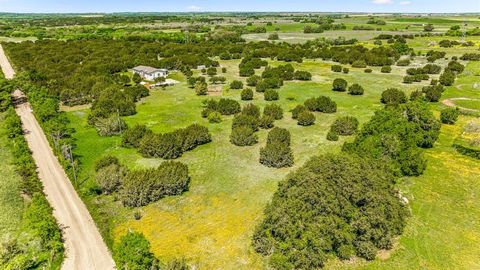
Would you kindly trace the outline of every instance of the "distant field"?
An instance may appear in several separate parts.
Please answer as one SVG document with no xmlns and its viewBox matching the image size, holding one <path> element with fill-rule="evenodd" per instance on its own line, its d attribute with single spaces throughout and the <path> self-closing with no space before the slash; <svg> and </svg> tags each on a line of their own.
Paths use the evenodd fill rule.
<svg viewBox="0 0 480 270">
<path fill-rule="evenodd" d="M 323 33 L 303 33 L 303 27 L 301 32 L 279 33 L 280 41 L 284 41 L 292 43 L 301 43 L 323 37 L 327 38 L 332 39 L 340 37 L 344 37 L 348 39 L 354 38 L 360 41 L 364 41 L 369 40 L 381 34 L 411 34 L 414 32 L 404 31 L 361 31 L 349 30 L 327 31 Z M 263 41 L 267 40 L 269 34 L 261 33 L 257 34 L 246 34 L 241 36 L 248 41 Z"/>
</svg>

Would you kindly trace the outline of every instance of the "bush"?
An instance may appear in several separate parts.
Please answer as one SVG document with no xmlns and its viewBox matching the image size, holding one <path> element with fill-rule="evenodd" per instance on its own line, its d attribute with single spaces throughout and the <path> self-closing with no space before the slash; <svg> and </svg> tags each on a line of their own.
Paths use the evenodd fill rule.
<svg viewBox="0 0 480 270">
<path fill-rule="evenodd" d="M 356 60 L 358 61 L 354 61 L 352 64 L 352 67 L 357 68 L 366 68 L 366 64 L 365 61 L 360 60 Z"/>
<path fill-rule="evenodd" d="M 251 87 L 255 86 L 260 82 L 262 78 L 260 76 L 256 75 L 251 75 L 253 76 L 248 77 L 246 81 L 248 86 L 252 86 Z"/>
<path fill-rule="evenodd" d="M 330 130 L 327 134 L 327 140 L 332 141 L 338 141 L 339 137 L 337 133 L 334 131 Z"/>
<path fill-rule="evenodd" d="M 138 148 L 140 144 L 141 139 L 145 136 L 146 133 L 151 133 L 151 131 L 144 125 L 138 125 L 138 124 L 131 128 L 127 129 L 123 134 L 122 139 L 122 145 L 123 147 L 132 148 Z"/>
<path fill-rule="evenodd" d="M 306 106 L 302 105 L 298 105 L 291 111 L 292 113 L 292 119 L 297 119 L 299 114 L 303 112 L 308 111 L 308 108 Z"/>
<path fill-rule="evenodd" d="M 440 76 L 439 80 L 440 84 L 445 86 L 449 86 L 453 85 L 453 84 L 455 80 L 455 74 L 449 70 L 445 70 Z"/>
<path fill-rule="evenodd" d="M 101 169 L 109 166 L 114 164 L 115 165 L 120 165 L 120 163 L 117 157 L 109 155 L 107 155 L 96 161 L 95 166 L 95 171 L 97 172 Z"/>
<path fill-rule="evenodd" d="M 247 101 L 248 100 L 253 100 L 253 96 L 254 94 L 252 90 L 253 89 L 247 88 L 245 89 L 243 89 L 241 93 L 241 100 Z"/>
<path fill-rule="evenodd" d="M 310 81 L 312 78 L 312 74 L 310 72 L 304 71 L 295 71 L 293 78 L 296 80 L 306 81 Z"/>
<path fill-rule="evenodd" d="M 383 66 L 381 69 L 381 73 L 391 73 L 392 69 L 390 66 Z"/>
<path fill-rule="evenodd" d="M 297 124 L 303 126 L 309 126 L 314 124 L 315 122 L 315 116 L 312 112 L 306 111 L 302 111 L 304 112 L 299 113 L 297 120 Z"/>
<path fill-rule="evenodd" d="M 397 62 L 397 66 L 409 66 L 410 64 L 410 60 L 408 59 L 403 59 L 398 61 Z"/>
<path fill-rule="evenodd" d="M 440 116 L 441 122 L 444 124 L 455 124 L 459 116 L 460 110 L 457 108 L 446 108 L 442 110 Z"/>
<path fill-rule="evenodd" d="M 348 83 L 347 82 L 347 81 L 341 78 L 338 78 L 333 81 L 332 88 L 333 91 L 342 91 L 340 92 L 346 91 Z"/>
<path fill-rule="evenodd" d="M 269 104 L 265 106 L 263 113 L 264 115 L 273 117 L 275 120 L 279 120 L 283 118 L 283 110 L 280 105 L 274 104 Z"/>
<path fill-rule="evenodd" d="M 197 81 L 194 86 L 195 91 L 197 95 L 207 95 L 208 91 L 208 87 L 206 83 L 205 82 Z"/>
<path fill-rule="evenodd" d="M 423 71 L 428 74 L 439 74 L 441 71 L 441 66 L 433 64 L 428 64 L 423 67 Z"/>
<path fill-rule="evenodd" d="M 410 84 L 416 81 L 415 77 L 411 75 L 406 75 L 405 77 L 404 75 L 403 82 L 403 83 L 408 84 Z"/>
<path fill-rule="evenodd" d="M 223 115 L 230 115 L 238 113 L 242 110 L 241 109 L 240 103 L 239 103 L 236 101 L 235 100 L 223 98 L 218 101 L 218 106 L 216 110 L 219 112 Z"/>
<path fill-rule="evenodd" d="M 233 80 L 235 81 L 232 81 L 230 85 L 230 89 L 243 89 L 243 82 L 237 80 Z"/>
<path fill-rule="evenodd" d="M 341 136 L 348 136 L 353 134 L 357 131 L 359 123 L 358 121 L 355 117 L 345 116 L 346 117 L 341 117 L 335 120 L 335 121 L 332 125 L 330 130 Z"/>
<path fill-rule="evenodd" d="M 240 146 L 250 146 L 256 144 L 258 140 L 258 138 L 256 134 L 254 134 L 254 130 L 251 127 L 247 126 L 241 126 L 233 128 L 232 127 L 232 132 L 230 136 L 230 142 L 235 145 Z"/>
<path fill-rule="evenodd" d="M 234 117 L 232 123 L 232 129 L 235 128 L 243 126 L 246 126 L 250 128 L 254 131 L 257 131 L 258 129 L 259 121 L 259 117 L 245 114 L 241 113 L 243 114 L 239 114 Z"/>
<path fill-rule="evenodd" d="M 355 84 L 351 85 L 348 89 L 348 93 L 351 95 L 362 95 L 364 94 L 364 90 L 362 86 L 358 84 Z"/>
<path fill-rule="evenodd" d="M 284 167 L 288 167 L 293 165 L 293 154 L 290 148 L 290 134 L 288 130 L 276 127 L 269 132 L 267 138 L 267 142 L 266 147 L 260 148 L 260 163 L 266 166 L 271 167 L 279 168 Z"/>
<path fill-rule="evenodd" d="M 368 68 L 363 71 L 366 73 L 372 73 L 372 69 Z"/>
<path fill-rule="evenodd" d="M 416 91 L 412 91 L 410 95 L 410 101 L 418 100 L 422 98 L 423 98 L 423 92 L 419 90 L 414 90 Z"/>
<path fill-rule="evenodd" d="M 121 238 L 119 243 L 114 246 L 113 252 L 117 265 L 120 270 L 131 270 L 152 269 L 156 269 L 155 266 L 157 266 L 158 262 L 154 255 L 150 250 L 150 244 L 146 239 L 143 234 L 136 232 L 129 232 Z"/>
<path fill-rule="evenodd" d="M 118 190 L 126 174 L 126 170 L 121 166 L 117 164 L 112 164 L 102 168 L 97 172 L 96 176 L 96 180 L 101 190 L 105 194 L 110 194 Z"/>
<path fill-rule="evenodd" d="M 382 92 L 381 101 L 381 102 L 387 105 L 396 105 L 400 104 L 405 103 L 407 102 L 407 98 L 404 92 L 395 88 L 390 88 Z"/>
<path fill-rule="evenodd" d="M 263 115 L 259 120 L 259 124 L 260 128 L 265 129 L 269 129 L 273 127 L 274 127 L 274 117 L 273 117 L 269 115 Z"/>
<path fill-rule="evenodd" d="M 332 65 L 331 68 L 332 71 L 335 72 L 342 72 L 342 66 L 338 65 Z"/>
<path fill-rule="evenodd" d="M 207 118 L 208 118 L 209 123 L 218 123 L 222 122 L 222 115 L 218 112 L 214 111 L 210 113 L 209 113 Z"/>
<path fill-rule="evenodd" d="M 344 74 L 348 74 L 349 72 L 349 68 L 345 67 L 342 69 L 342 71 Z"/>
<path fill-rule="evenodd" d="M 97 131 L 98 135 L 103 136 L 110 136 L 119 135 L 126 130 L 127 130 L 127 126 L 125 122 L 120 116 L 113 115 L 107 118 L 96 118 L 94 124 Z"/>
<path fill-rule="evenodd" d="M 248 104 L 243 107 L 241 114 L 246 115 L 252 116 L 256 118 L 259 118 L 260 116 L 260 109 L 255 104 L 251 103 Z"/>
<path fill-rule="evenodd" d="M 256 92 L 257 92 L 261 93 L 266 91 L 268 89 L 268 85 L 265 81 L 261 81 L 257 83 L 256 88 Z"/>
<path fill-rule="evenodd" d="M 267 89 L 264 93 L 264 99 L 267 101 L 274 101 L 279 99 L 279 95 L 277 91 L 273 89 Z"/>
<path fill-rule="evenodd" d="M 422 88 L 422 91 L 425 95 L 425 99 L 430 102 L 438 102 L 441 97 L 444 90 L 443 86 L 442 85 L 439 85 L 435 86 L 427 86 Z"/>
<path fill-rule="evenodd" d="M 125 206 L 133 207 L 144 206 L 152 202 L 154 202 L 166 196 L 178 195 L 188 190 L 190 179 L 187 165 L 179 162 L 167 161 L 161 164 L 157 168 L 132 171 L 128 173 L 124 179 L 121 191 L 121 195 L 122 201 Z"/>
</svg>

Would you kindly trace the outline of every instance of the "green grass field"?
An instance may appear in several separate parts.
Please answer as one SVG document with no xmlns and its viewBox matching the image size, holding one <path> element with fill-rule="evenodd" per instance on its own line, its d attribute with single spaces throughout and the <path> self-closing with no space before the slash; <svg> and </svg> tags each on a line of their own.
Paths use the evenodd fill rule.
<svg viewBox="0 0 480 270">
<path fill-rule="evenodd" d="M 0 165 L 0 235 L 4 236 L 17 231 L 19 224 L 20 226 L 23 210 L 24 202 L 20 195 L 20 190 L 21 178 L 15 171 L 13 163 L 13 156 L 9 147 L 8 146 L 8 140 L 4 124 L 4 119 L 5 113 L 0 113 L 0 160 L 2 161 Z"/>
</svg>

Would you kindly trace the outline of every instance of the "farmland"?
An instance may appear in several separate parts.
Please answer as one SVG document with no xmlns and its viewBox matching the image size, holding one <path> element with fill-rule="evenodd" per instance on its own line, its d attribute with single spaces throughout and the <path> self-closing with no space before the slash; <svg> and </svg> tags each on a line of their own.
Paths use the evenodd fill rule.
<svg viewBox="0 0 480 270">
<path fill-rule="evenodd" d="M 480 109 L 480 62 L 461 58 L 467 53 L 478 53 L 480 38 L 474 35 L 465 37 L 474 45 L 440 47 L 441 40 L 459 41 L 461 37 L 445 35 L 452 27 L 467 21 L 473 29 L 480 25 L 478 17 L 447 17 L 413 18 L 381 15 L 374 19 L 386 21 L 375 30 L 352 30 L 355 25 L 372 25 L 368 16 L 334 17 L 334 24 L 344 24 L 344 29 L 323 31 L 319 33 L 303 33 L 305 26 L 323 25 L 316 22 L 301 22 L 279 17 L 248 18 L 248 25 L 237 17 L 225 19 L 216 30 L 207 24 L 193 20 L 192 24 L 209 28 L 208 32 L 196 34 L 198 61 L 210 60 L 216 63 L 215 76 L 223 76 L 226 83 L 216 85 L 222 89 L 220 96 L 198 95 L 198 81 L 190 82 L 191 78 L 205 77 L 207 81 L 214 77 L 174 53 L 183 52 L 189 56 L 188 37 L 170 22 L 155 20 L 156 30 L 140 29 L 136 32 L 130 29 L 149 22 L 125 22 L 127 30 L 114 30 L 115 46 L 129 48 L 136 59 L 122 62 L 111 72 L 91 67 L 109 57 L 103 47 L 105 40 L 75 40 L 76 30 L 70 26 L 63 26 L 65 32 L 48 27 L 47 32 L 53 37 L 72 40 L 64 45 L 55 39 L 33 43 L 6 43 L 6 49 L 16 69 L 24 72 L 18 81 L 19 86 L 31 87 L 29 98 L 46 99 L 33 107 L 47 118 L 48 110 L 37 110 L 50 99 L 64 104 L 50 117 L 65 125 L 61 130 L 70 133 L 58 140 L 73 147 L 73 159 L 66 158 L 61 147 L 55 148 L 75 187 L 86 204 L 108 246 L 113 250 L 130 231 L 141 232 L 150 245 L 151 252 L 163 263 L 183 259 L 194 269 L 266 269 L 274 263 L 288 265 L 285 261 L 262 255 L 252 243 L 259 225 L 270 217 L 266 207 L 280 200 L 279 188 L 293 175 L 309 166 L 312 157 L 328 154 L 345 155 L 345 145 L 356 143 L 374 116 L 385 109 L 384 91 L 389 88 L 399 89 L 408 100 L 416 91 L 442 80 L 445 70 L 461 64 L 462 72 L 455 72 L 453 84 L 444 83 L 438 100 L 422 99 L 421 103 L 437 120 L 446 106 L 441 102 L 446 99 L 468 98 L 454 101 L 457 106 L 472 109 Z M 442 125 L 432 147 L 418 147 L 427 161 L 426 169 L 418 174 L 398 173 L 389 175 L 393 187 L 408 203 L 405 207 L 409 214 L 401 234 L 392 236 L 392 246 L 388 249 L 380 248 L 370 260 L 354 256 L 348 260 L 340 260 L 337 252 L 327 253 L 324 267 L 331 269 L 473 269 L 478 268 L 480 225 L 477 221 L 480 214 L 478 178 L 480 171 L 479 160 L 459 153 L 451 145 L 477 116 L 460 114 L 454 125 Z M 101 136 L 94 116 L 101 108 L 102 91 L 113 91 L 117 88 L 108 89 L 108 84 L 115 85 L 123 94 L 134 89 L 133 63 L 140 64 L 141 56 L 156 46 L 163 46 L 167 52 L 150 61 L 170 67 L 168 78 L 178 81 L 177 85 L 149 89 L 148 94 L 135 99 L 133 113 L 110 112 L 109 117 L 117 117 L 130 129 L 138 125 L 144 126 L 154 134 L 166 134 L 196 124 L 207 127 L 212 142 L 194 146 L 173 159 L 188 166 L 189 186 L 185 191 L 134 207 L 127 206 L 122 192 L 103 192 L 99 186 L 99 161 L 104 157 L 114 157 L 128 171 L 140 171 L 166 164 L 165 158 L 148 157 L 135 147 L 126 147 L 121 127 L 118 133 Z M 202 116 L 208 100 L 234 99 L 242 108 L 254 103 L 262 112 L 267 105 L 276 104 L 283 109 L 283 117 L 273 124 L 290 132 L 294 166 L 280 168 L 266 167 L 259 162 L 261 149 L 268 144 L 269 129 L 261 129 L 255 133 L 259 140 L 252 145 L 241 147 L 232 143 L 231 134 L 237 115 L 220 115 L 221 122 Z M 307 80 L 285 80 L 277 89 L 279 100 L 267 101 L 263 92 L 248 84 L 247 76 L 241 76 L 243 61 L 266 52 L 272 46 L 271 55 L 259 58 L 267 64 L 253 70 L 260 78 L 271 69 L 290 65 L 294 71 L 305 71 L 312 76 Z M 308 54 L 310 47 L 319 53 L 335 46 L 342 48 L 350 44 L 331 45 L 339 37 L 351 38 L 363 53 L 383 54 L 374 50 L 383 47 L 392 48 L 391 64 L 340 63 L 326 51 L 321 55 Z M 292 109 L 320 96 L 329 97 L 336 105 L 336 113 L 314 112 L 315 124 L 307 126 L 300 125 L 292 116 Z M 327 139 L 336 120 L 348 116 L 356 117 L 360 127 L 352 136 L 339 136 L 338 140 Z M 442 72 L 430 74 L 419 82 L 405 83 L 405 75 L 413 69 L 421 69 L 429 63 L 437 64 Z M 363 87 L 362 96 L 332 90 L 332 83 L 340 78 Z M 241 89 L 232 89 L 233 81 L 242 81 L 242 88 L 253 88 L 253 100 L 241 100 Z M 144 38 L 141 49 L 135 50 L 127 37 L 134 32 Z M 222 44 L 231 50 L 226 53 L 233 56 L 238 44 L 248 44 L 237 57 L 225 57 L 221 53 Z M 204 36 L 214 39 L 216 35 L 247 41 L 201 41 Z M 36 59 L 51 57 L 42 64 L 29 64 L 23 50 Z M 51 50 L 65 45 L 65 59 L 59 60 Z M 81 88 L 83 100 L 72 99 L 65 93 Z M 79 44 L 100 48 L 92 57 Z M 75 80 L 60 73 L 62 64 L 75 75 Z M 446 54 L 432 61 L 427 54 L 432 50 Z M 14 172 L 7 167 L 1 167 L 8 179 L 15 179 Z M 423 25 L 432 24 L 435 29 L 426 35 Z M 301 51 L 300 61 L 290 61 L 290 56 Z M 382 34 L 392 37 L 379 43 L 376 37 Z M 277 31 L 279 41 L 272 41 L 268 36 Z M 232 37 L 233 27 L 244 27 Z M 11 42 L 13 37 L 0 37 L 0 41 Z M 119 28 L 118 24 L 106 24 L 101 27 Z M 341 72 L 333 72 L 334 65 L 341 65 Z M 371 57 L 364 61 L 380 61 L 381 57 Z M 398 65 L 401 60 L 409 59 L 408 65 Z M 415 100 L 402 102 L 415 107 Z M 45 55 L 36 55 L 36 45 Z M 206 46 L 212 46 L 212 51 L 200 51 Z M 384 72 L 384 66 L 391 66 L 391 72 Z M 43 129 L 53 128 L 45 121 Z M 33 29 L 17 25 L 26 32 Z M 35 39 L 34 34 L 20 39 Z M 414 36 L 402 39 L 394 35 Z M 100 89 L 100 95 L 89 89 Z M 2 183 L 15 186 L 15 181 Z M 184 66 L 172 67 L 183 61 Z M 53 83 L 57 88 L 48 92 Z M 11 204 L 21 210 L 21 204 Z M 2 152 L 8 161 L 8 152 Z M 274 45 L 262 45 L 267 41 Z"/>
</svg>

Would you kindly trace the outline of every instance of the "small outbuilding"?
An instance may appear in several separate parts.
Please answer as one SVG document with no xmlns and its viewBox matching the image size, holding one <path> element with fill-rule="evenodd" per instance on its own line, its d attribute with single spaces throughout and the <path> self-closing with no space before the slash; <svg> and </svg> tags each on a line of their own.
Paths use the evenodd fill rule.
<svg viewBox="0 0 480 270">
<path fill-rule="evenodd" d="M 134 73 L 138 74 L 144 79 L 152 81 L 159 77 L 165 77 L 169 74 L 167 69 L 160 69 L 152 67 L 146 66 L 137 66 L 132 69 Z"/>
</svg>

